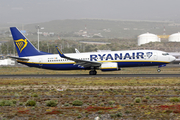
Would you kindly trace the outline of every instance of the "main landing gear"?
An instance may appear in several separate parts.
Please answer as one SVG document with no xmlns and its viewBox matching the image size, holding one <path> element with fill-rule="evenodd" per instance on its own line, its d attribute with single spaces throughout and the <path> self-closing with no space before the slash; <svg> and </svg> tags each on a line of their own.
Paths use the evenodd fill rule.
<svg viewBox="0 0 180 120">
<path fill-rule="evenodd" d="M 96 75 L 97 73 L 97 71 L 91 71 L 90 70 L 89 75 Z"/>
<path fill-rule="evenodd" d="M 96 75 L 97 73 L 96 69 L 92 68 L 90 72 L 89 70 L 89 75 Z"/>
</svg>

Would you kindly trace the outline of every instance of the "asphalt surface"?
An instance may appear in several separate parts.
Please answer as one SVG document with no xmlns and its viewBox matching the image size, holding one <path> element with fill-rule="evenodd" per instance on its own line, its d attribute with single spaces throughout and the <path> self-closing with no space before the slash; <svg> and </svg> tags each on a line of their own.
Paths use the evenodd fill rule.
<svg viewBox="0 0 180 120">
<path fill-rule="evenodd" d="M 25 74 L 21 74 L 23 75 L 0 75 L 0 78 L 53 78 L 51 77 L 61 78 L 66 77 L 73 78 L 73 77 L 77 78 L 88 77 L 86 78 L 91 77 L 180 77 L 180 74 L 99 74 L 95 75 L 83 74 L 57 74 L 59 75 L 55 74 L 35 74 L 31 75 Z"/>
</svg>

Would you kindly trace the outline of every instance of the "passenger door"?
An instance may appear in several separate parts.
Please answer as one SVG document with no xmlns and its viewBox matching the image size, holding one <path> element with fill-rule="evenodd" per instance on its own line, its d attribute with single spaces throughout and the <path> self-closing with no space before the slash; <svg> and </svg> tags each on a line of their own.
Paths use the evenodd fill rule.
<svg viewBox="0 0 180 120">
<path fill-rule="evenodd" d="M 43 62 L 42 58 L 39 58 L 39 66 L 42 67 L 43 66 L 42 62 Z"/>
<path fill-rule="evenodd" d="M 158 58 L 157 52 L 154 52 L 154 60 L 157 60 Z"/>
</svg>

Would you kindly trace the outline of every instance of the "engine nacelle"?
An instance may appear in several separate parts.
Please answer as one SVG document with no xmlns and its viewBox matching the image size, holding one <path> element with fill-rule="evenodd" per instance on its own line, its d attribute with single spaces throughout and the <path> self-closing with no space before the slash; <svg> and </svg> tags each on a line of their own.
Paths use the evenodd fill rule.
<svg viewBox="0 0 180 120">
<path fill-rule="evenodd" d="M 117 63 L 107 62 L 106 62 L 102 64 L 101 65 L 100 69 L 103 71 L 115 71 L 119 70 L 118 65 Z"/>
</svg>

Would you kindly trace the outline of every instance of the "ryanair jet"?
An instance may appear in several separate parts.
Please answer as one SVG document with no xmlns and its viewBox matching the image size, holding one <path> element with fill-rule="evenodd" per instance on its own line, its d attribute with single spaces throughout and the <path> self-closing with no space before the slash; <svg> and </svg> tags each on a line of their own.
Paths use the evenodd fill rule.
<svg viewBox="0 0 180 120">
<path fill-rule="evenodd" d="M 94 52 L 82 53 L 78 52 L 69 54 L 63 54 L 63 53 L 56 45 L 56 48 L 59 54 L 53 54 L 44 52 L 37 50 L 27 38 L 15 27 L 11 27 L 10 29 L 14 40 L 14 44 L 15 44 L 17 50 L 18 56 L 11 56 L 11 58 L 13 58 L 17 60 L 17 62 L 26 65 L 30 67 L 34 67 L 46 69 L 57 70 L 90 70 L 89 74 L 92 75 L 96 75 L 97 73 L 97 69 L 104 71 L 117 71 L 124 67 L 131 67 L 150 66 L 158 66 L 158 68 L 164 66 L 169 63 L 175 60 L 175 57 L 172 56 L 165 52 L 157 50 L 134 50 L 118 51 L 98 52 Z M 160 72 L 160 69 L 157 70 Z"/>
</svg>

